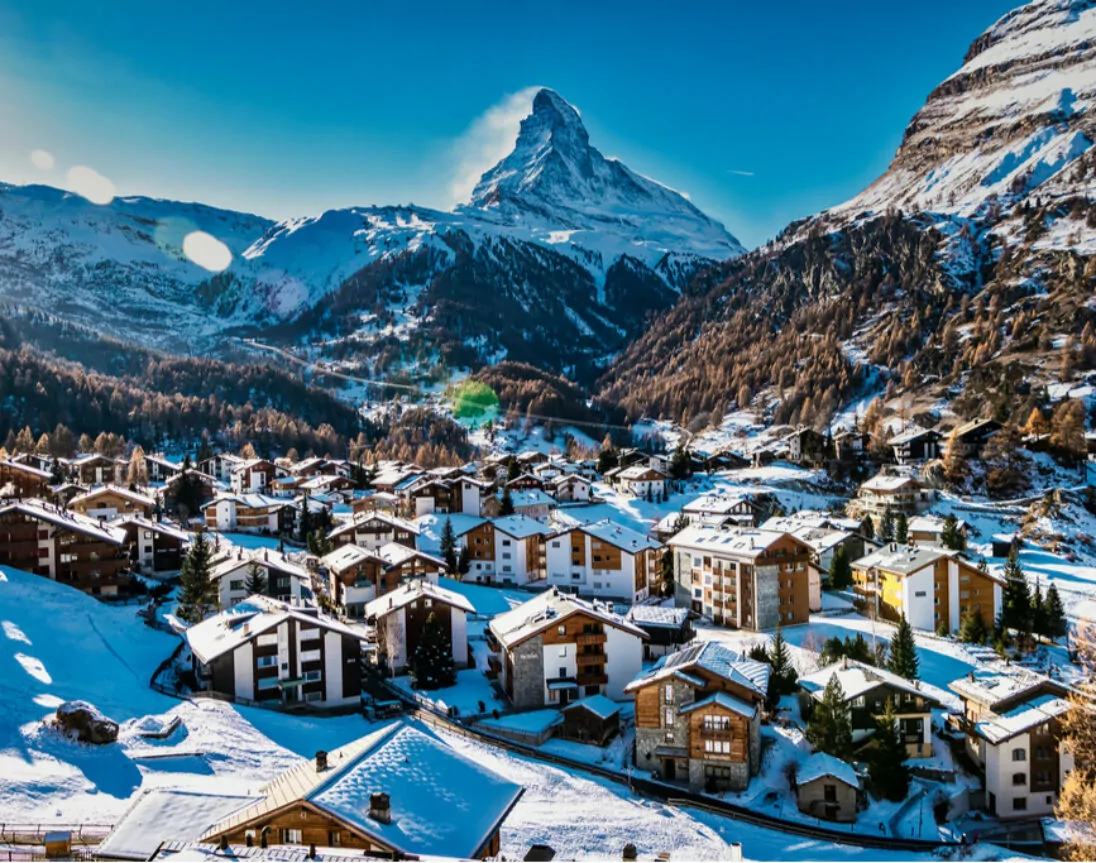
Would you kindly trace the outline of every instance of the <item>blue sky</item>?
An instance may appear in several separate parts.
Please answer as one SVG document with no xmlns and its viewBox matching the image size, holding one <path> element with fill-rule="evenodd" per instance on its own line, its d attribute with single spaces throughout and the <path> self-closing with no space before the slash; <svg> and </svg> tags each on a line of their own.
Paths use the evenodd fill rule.
<svg viewBox="0 0 1096 863">
<path fill-rule="evenodd" d="M 114 0 L 0 0 L 0 180 L 65 185 L 70 166 L 87 165 L 109 178 L 120 192 L 195 200 L 281 218 L 349 205 L 405 203 L 449 207 L 476 173 L 509 148 L 520 110 L 515 93 L 549 85 L 579 108 L 595 146 L 645 174 L 683 191 L 752 247 L 791 221 L 851 197 L 885 170 L 911 117 L 937 83 L 958 68 L 971 41 L 1019 0 L 921 0 L 915 5 L 873 1 L 775 3 L 715 2 L 396 3 L 226 0 L 188 3 Z M 35 149 L 51 153 L 54 165 L 44 170 L 29 159 Z"/>
</svg>

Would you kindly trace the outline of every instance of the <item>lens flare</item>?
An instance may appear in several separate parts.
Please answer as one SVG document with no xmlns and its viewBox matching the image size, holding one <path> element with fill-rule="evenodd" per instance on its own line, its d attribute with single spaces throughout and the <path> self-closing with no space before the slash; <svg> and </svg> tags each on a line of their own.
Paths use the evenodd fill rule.
<svg viewBox="0 0 1096 863">
<path fill-rule="evenodd" d="M 53 155 L 48 151 L 41 149 L 36 149 L 30 153 L 30 160 L 35 167 L 43 171 L 49 171 L 54 167 L 55 161 Z"/>
<path fill-rule="evenodd" d="M 220 272 L 228 268 L 232 260 L 232 254 L 228 247 L 218 239 L 203 231 L 194 231 L 186 235 L 183 241 L 183 252 L 194 263 L 203 268 L 212 272 Z"/>
<path fill-rule="evenodd" d="M 114 185 L 111 181 L 90 167 L 84 166 L 74 166 L 67 173 L 67 182 L 70 189 L 93 203 L 101 205 L 109 204 L 113 199 L 116 193 Z"/>
</svg>

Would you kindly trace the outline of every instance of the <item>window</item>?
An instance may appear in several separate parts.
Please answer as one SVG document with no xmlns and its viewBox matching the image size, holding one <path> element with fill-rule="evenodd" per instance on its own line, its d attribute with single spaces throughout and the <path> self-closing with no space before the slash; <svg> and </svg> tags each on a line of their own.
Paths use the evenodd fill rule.
<svg viewBox="0 0 1096 863">
<path fill-rule="evenodd" d="M 339 831 L 328 831 L 328 843 L 329 847 L 339 847 L 341 843 Z"/>
<path fill-rule="evenodd" d="M 664 701 L 667 703 L 672 703 L 674 699 L 673 684 L 671 683 L 666 683 L 664 686 Z"/>
<path fill-rule="evenodd" d="M 837 801 L 836 786 L 832 784 L 827 784 L 823 786 L 824 794 L 824 801 L 827 802 L 834 803 Z"/>
<path fill-rule="evenodd" d="M 316 682 L 321 680 L 321 671 L 317 670 L 303 672 L 303 680 L 306 682 Z"/>
<path fill-rule="evenodd" d="M 563 678 L 567 676 L 567 668 L 565 667 L 559 667 L 559 678 Z"/>
<path fill-rule="evenodd" d="M 558 636 L 565 636 L 567 632 L 565 624 L 560 624 L 557 629 Z"/>
<path fill-rule="evenodd" d="M 1026 784 L 1026 774 L 1022 773 L 1017 773 L 1012 775 L 1012 784 L 1015 786 L 1023 785 Z"/>
<path fill-rule="evenodd" d="M 729 730 L 730 726 L 730 718 L 726 716 L 714 715 L 705 715 L 703 718 L 703 726 L 705 730 Z"/>
<path fill-rule="evenodd" d="M 302 832 L 300 829 L 290 828 L 283 828 L 281 832 L 282 836 L 282 844 L 301 844 L 302 836 Z"/>
<path fill-rule="evenodd" d="M 708 754 L 719 754 L 730 755 L 730 740 L 705 740 L 705 752 Z"/>
<path fill-rule="evenodd" d="M 865 700 L 864 696 L 857 696 L 852 702 L 854 707 L 865 707 Z"/>
<path fill-rule="evenodd" d="M 915 597 L 918 598 L 922 598 L 927 596 L 927 591 L 916 591 L 915 593 Z"/>
<path fill-rule="evenodd" d="M 229 587 L 230 591 L 244 591 L 244 580 L 230 580 Z"/>
<path fill-rule="evenodd" d="M 1015 762 L 1021 762 L 1026 761 L 1026 751 L 1022 749 L 1017 749 L 1012 751 L 1012 760 Z"/>
<path fill-rule="evenodd" d="M 556 549 L 560 548 L 562 544 L 558 541 L 553 541 L 552 543 L 552 547 Z"/>
<path fill-rule="evenodd" d="M 512 545 L 512 544 L 511 540 L 507 539 L 503 539 L 501 544 L 504 546 L 508 547 Z"/>
<path fill-rule="evenodd" d="M 1013 811 L 1026 811 L 1027 807 L 1027 797 L 1017 797 L 1013 799 Z"/>
<path fill-rule="evenodd" d="M 674 713 L 673 709 L 668 707 L 664 711 L 664 725 L 667 727 L 672 728 L 674 723 Z"/>
<path fill-rule="evenodd" d="M 257 657 L 256 664 L 258 668 L 265 668 L 274 667 L 277 663 L 277 657 L 273 655 L 261 656 Z"/>
</svg>

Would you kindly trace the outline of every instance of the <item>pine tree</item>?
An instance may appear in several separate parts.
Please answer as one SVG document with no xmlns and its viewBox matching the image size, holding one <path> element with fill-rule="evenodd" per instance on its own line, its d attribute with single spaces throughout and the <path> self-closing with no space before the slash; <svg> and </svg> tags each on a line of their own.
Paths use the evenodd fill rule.
<svg viewBox="0 0 1096 863">
<path fill-rule="evenodd" d="M 1031 597 L 1026 577 L 1018 559 L 1017 551 L 1014 547 L 1010 552 L 1003 570 L 1003 575 L 1006 581 L 1003 593 L 1001 617 L 1003 628 L 1024 631 L 1028 624 L 1031 606 Z"/>
<path fill-rule="evenodd" d="M 962 620 L 959 632 L 959 637 L 962 642 L 970 644 L 984 644 L 989 634 L 980 607 L 975 607 L 973 612 L 969 612 Z"/>
<path fill-rule="evenodd" d="M 1030 613 L 1029 618 L 1031 629 L 1036 635 L 1041 636 L 1047 635 L 1046 613 L 1047 611 L 1042 591 L 1040 578 L 1036 578 L 1035 588 L 1032 596 Z"/>
<path fill-rule="evenodd" d="M 1052 582 L 1049 587 L 1046 595 L 1045 606 L 1046 635 L 1055 640 L 1063 637 L 1067 634 L 1068 626 L 1063 606 L 1056 585 Z"/>
<path fill-rule="evenodd" d="M 887 662 L 887 668 L 893 673 L 910 680 L 916 680 L 918 676 L 918 667 L 919 663 L 913 631 L 904 613 L 898 623 L 894 638 L 891 640 Z"/>
<path fill-rule="evenodd" d="M 252 561 L 248 567 L 245 582 L 245 589 L 248 595 L 266 594 L 267 589 L 267 580 L 263 569 L 257 561 Z"/>
<path fill-rule="evenodd" d="M 820 702 L 815 704 L 806 728 L 806 736 L 812 747 L 817 751 L 821 751 L 846 761 L 852 754 L 852 735 L 851 718 L 845 702 L 845 693 L 835 674 L 827 684 Z"/>
<path fill-rule="evenodd" d="M 895 525 L 895 541 L 903 545 L 908 543 L 909 538 L 908 529 L 908 520 L 905 512 L 899 512 Z"/>
<path fill-rule="evenodd" d="M 889 543 L 894 541 L 895 531 L 895 522 L 893 512 L 888 509 L 885 513 L 882 522 L 880 538 L 885 543 Z"/>
<path fill-rule="evenodd" d="M 842 544 L 837 546 L 832 557 L 830 572 L 830 587 L 836 590 L 846 589 L 851 585 L 852 577 L 851 565 L 846 547 Z"/>
<path fill-rule="evenodd" d="M 417 689 L 432 690 L 452 686 L 456 681 L 456 672 L 450 640 L 443 631 L 435 613 L 431 612 L 427 618 L 409 665 L 409 672 L 412 686 Z"/>
<path fill-rule="evenodd" d="M 953 513 L 949 513 L 945 519 L 941 538 L 943 547 L 954 550 L 964 550 L 966 545 L 965 537 L 959 527 L 958 520 Z"/>
<path fill-rule="evenodd" d="M 905 799 L 909 791 L 910 773 L 907 763 L 908 755 L 905 745 L 900 736 L 898 720 L 892 700 L 888 699 L 885 712 L 876 719 L 876 728 L 869 750 L 868 762 L 870 779 L 874 790 L 878 796 L 891 801 L 900 801 Z"/>
<path fill-rule="evenodd" d="M 520 466 L 516 458 L 511 457 L 507 465 L 507 481 L 511 481 L 517 478 L 520 474 Z"/>
<path fill-rule="evenodd" d="M 457 554 L 457 546 L 455 534 L 450 518 L 447 516 L 444 523 L 440 539 L 440 549 L 450 574 L 456 574 L 458 561 Z"/>
<path fill-rule="evenodd" d="M 963 445 L 959 438 L 959 425 L 949 435 L 943 462 L 943 467 L 946 478 L 951 484 L 961 484 L 968 474 L 969 469 L 966 456 L 963 451 Z"/>
<path fill-rule="evenodd" d="M 190 624 L 198 623 L 219 606 L 219 586 L 211 577 L 213 549 L 203 529 L 199 529 L 183 563 L 180 575 L 181 585 L 179 596 L 178 615 L 181 620 Z"/>
<path fill-rule="evenodd" d="M 509 486 L 505 486 L 503 491 L 500 508 L 500 515 L 505 516 L 514 514 L 515 510 Z"/>
<path fill-rule="evenodd" d="M 870 515 L 865 515 L 861 522 L 860 529 L 860 533 L 865 539 L 874 540 L 875 536 L 875 530 L 873 521 Z"/>
<path fill-rule="evenodd" d="M 778 622 L 774 635 L 772 647 L 769 653 L 769 660 L 771 667 L 769 689 L 768 693 L 771 705 L 775 706 L 781 696 L 793 694 L 797 690 L 798 676 L 791 659 L 787 644 L 783 636 L 781 627 Z"/>
<path fill-rule="evenodd" d="M 471 560 L 469 550 L 467 546 L 461 546 L 459 552 L 457 564 L 457 571 L 461 576 L 465 575 L 469 572 Z"/>
</svg>

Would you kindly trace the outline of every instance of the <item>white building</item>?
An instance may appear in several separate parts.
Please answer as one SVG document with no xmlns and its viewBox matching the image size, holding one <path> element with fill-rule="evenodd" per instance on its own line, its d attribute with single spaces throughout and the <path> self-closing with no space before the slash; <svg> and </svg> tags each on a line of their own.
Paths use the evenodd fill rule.
<svg viewBox="0 0 1096 863">
<path fill-rule="evenodd" d="M 644 535 L 606 519 L 601 521 L 566 528 L 549 537 L 546 544 L 546 561 L 547 583 L 569 592 L 591 597 L 621 599 L 630 602 L 642 601 L 649 595 L 651 586 L 659 580 L 661 544 Z"/>
<path fill-rule="evenodd" d="M 263 593 L 278 600 L 296 605 L 314 601 L 310 575 L 304 567 L 290 560 L 282 553 L 269 549 L 245 549 L 237 547 L 231 555 L 214 562 L 210 577 L 218 583 L 220 607 L 224 609 L 231 608 L 250 596 L 246 586 L 248 574 L 253 564 L 262 574 L 265 586 Z"/>
<path fill-rule="evenodd" d="M 378 647 L 386 658 L 389 670 L 398 675 L 405 670 L 414 654 L 427 619 L 432 615 L 450 642 L 454 664 L 459 669 L 469 666 L 469 650 L 467 630 L 467 615 L 476 613 L 474 606 L 462 595 L 424 580 L 412 580 L 365 605 L 365 617 L 376 625 Z"/>
<path fill-rule="evenodd" d="M 665 496 L 666 491 L 667 475 L 662 469 L 651 464 L 636 464 L 620 471 L 615 478 L 616 485 L 622 490 L 638 498 L 645 498 L 659 496 Z"/>
<path fill-rule="evenodd" d="M 187 629 L 184 634 L 193 656 L 194 672 L 201 687 L 238 701 L 288 705 L 306 703 L 322 707 L 337 707 L 361 704 L 361 646 L 366 632 L 351 628 L 313 608 L 295 606 L 264 596 L 252 596 L 233 607 Z"/>
</svg>

